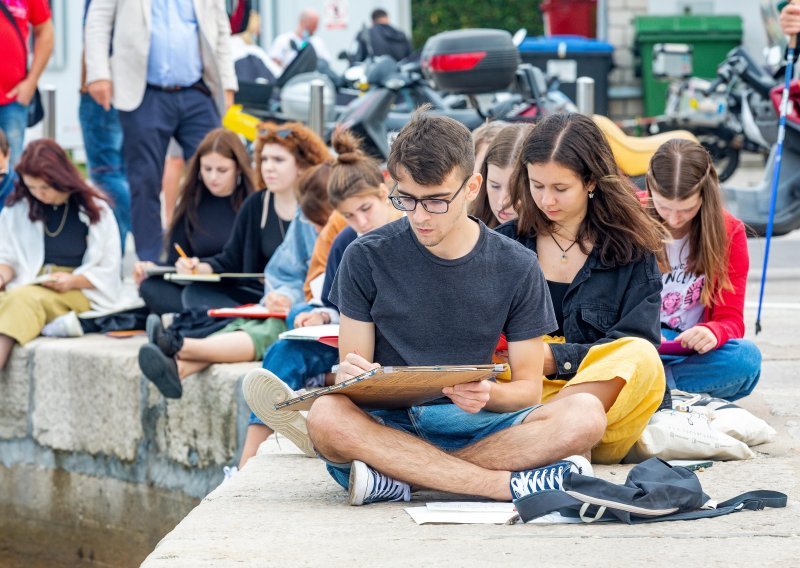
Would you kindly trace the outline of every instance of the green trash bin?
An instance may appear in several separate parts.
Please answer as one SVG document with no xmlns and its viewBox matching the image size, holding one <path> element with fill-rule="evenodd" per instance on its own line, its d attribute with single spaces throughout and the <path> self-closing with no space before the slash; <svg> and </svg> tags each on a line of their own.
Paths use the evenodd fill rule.
<svg viewBox="0 0 800 568">
<path fill-rule="evenodd" d="M 656 116 L 664 113 L 669 85 L 669 81 L 656 77 L 653 72 L 653 48 L 655 44 L 670 43 L 687 44 L 693 47 L 693 76 L 709 79 L 715 78 L 718 64 L 724 60 L 728 52 L 741 44 L 742 34 L 742 19 L 739 15 L 697 16 L 639 16 L 635 18 L 635 48 L 639 56 L 644 100 L 644 111 L 647 116 Z"/>
</svg>

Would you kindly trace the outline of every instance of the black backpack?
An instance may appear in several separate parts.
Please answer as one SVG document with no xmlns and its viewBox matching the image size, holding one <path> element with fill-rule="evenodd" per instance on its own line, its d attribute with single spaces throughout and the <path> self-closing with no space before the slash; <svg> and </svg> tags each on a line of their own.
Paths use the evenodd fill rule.
<svg viewBox="0 0 800 568">
<path fill-rule="evenodd" d="M 674 467 L 659 458 L 651 458 L 637 465 L 630 471 L 625 483 L 620 485 L 596 478 L 573 473 L 563 479 L 563 491 L 547 490 L 534 493 L 513 501 L 521 519 L 525 522 L 556 511 L 566 517 L 577 518 L 588 523 L 599 520 L 608 521 L 619 521 L 629 524 L 665 521 L 689 520 L 719 516 L 742 510 L 760 510 L 766 507 L 782 508 L 786 506 L 787 498 L 785 494 L 773 491 L 761 490 L 748 492 L 720 503 L 715 503 L 703 491 L 698 478 L 693 472 L 683 467 Z"/>
</svg>

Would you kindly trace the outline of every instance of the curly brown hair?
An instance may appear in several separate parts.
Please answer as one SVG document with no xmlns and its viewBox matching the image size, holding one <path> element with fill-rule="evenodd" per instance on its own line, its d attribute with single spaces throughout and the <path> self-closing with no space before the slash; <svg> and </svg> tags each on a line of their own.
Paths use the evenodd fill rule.
<svg viewBox="0 0 800 568">
<path fill-rule="evenodd" d="M 265 144 L 277 144 L 283 147 L 294 156 L 298 167 L 302 170 L 323 163 L 331 158 L 328 148 L 319 136 L 300 122 L 290 122 L 279 124 L 272 122 L 261 122 L 258 127 L 255 149 L 256 168 L 255 166 L 256 179 L 259 188 L 266 188 L 261 172 L 261 153 Z"/>
</svg>

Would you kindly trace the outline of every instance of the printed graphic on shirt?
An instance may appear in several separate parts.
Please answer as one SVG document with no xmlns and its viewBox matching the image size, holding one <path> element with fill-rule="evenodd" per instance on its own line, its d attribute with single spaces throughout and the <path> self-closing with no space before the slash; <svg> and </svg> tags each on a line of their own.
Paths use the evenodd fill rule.
<svg viewBox="0 0 800 568">
<path fill-rule="evenodd" d="M 7 7 L 9 12 L 18 20 L 28 21 L 28 4 L 27 0 L 2 0 Z"/>
<path fill-rule="evenodd" d="M 687 267 L 689 255 L 687 237 L 667 244 L 667 251 L 671 271 L 663 275 L 663 284 L 661 310 L 661 323 L 673 329 L 683 331 L 700 323 L 705 307 L 701 302 L 701 297 L 706 278 L 688 271 Z"/>
</svg>

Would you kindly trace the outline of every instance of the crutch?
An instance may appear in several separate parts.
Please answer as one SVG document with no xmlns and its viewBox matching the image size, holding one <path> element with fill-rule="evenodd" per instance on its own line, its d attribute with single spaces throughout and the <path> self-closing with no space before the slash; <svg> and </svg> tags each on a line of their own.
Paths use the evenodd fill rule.
<svg viewBox="0 0 800 568">
<path fill-rule="evenodd" d="M 784 87 L 781 100 L 778 135 L 775 156 L 768 221 L 766 232 L 766 242 L 761 277 L 759 297 L 755 327 L 755 334 L 761 333 L 761 317 L 767 272 L 774 221 L 784 142 L 790 89 L 792 79 L 795 54 L 797 47 L 797 34 L 790 37 L 787 52 Z"/>
</svg>

